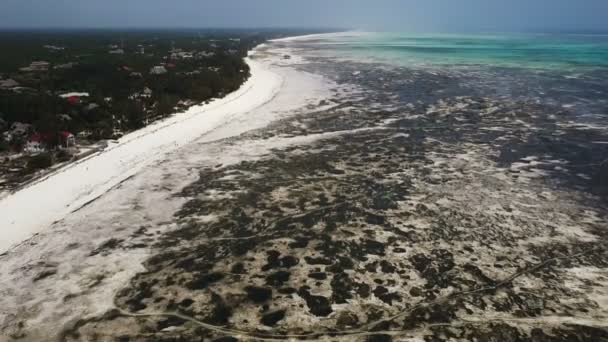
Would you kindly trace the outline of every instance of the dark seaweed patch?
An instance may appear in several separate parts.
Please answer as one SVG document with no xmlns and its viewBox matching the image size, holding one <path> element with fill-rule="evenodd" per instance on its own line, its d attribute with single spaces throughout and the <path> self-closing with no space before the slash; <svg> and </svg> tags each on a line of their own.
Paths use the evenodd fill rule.
<svg viewBox="0 0 608 342">
<path fill-rule="evenodd" d="M 289 280 L 291 274 L 289 272 L 283 271 L 278 271 L 266 277 L 266 283 L 271 286 L 278 287 L 280 287 Z"/>
<path fill-rule="evenodd" d="M 269 313 L 268 313 L 262 316 L 261 323 L 267 326 L 274 326 L 285 317 L 286 310 L 281 310 Z"/>
<path fill-rule="evenodd" d="M 203 274 L 198 276 L 187 285 L 190 289 L 194 290 L 198 290 L 205 289 L 210 285 L 223 279 L 225 274 L 219 273 L 211 273 L 209 274 Z"/>
<path fill-rule="evenodd" d="M 298 292 L 299 295 L 306 300 L 307 305 L 311 313 L 316 316 L 325 317 L 332 313 L 333 310 L 329 301 L 326 297 L 320 296 L 311 295 L 309 291 L 303 288 L 301 288 Z"/>
<path fill-rule="evenodd" d="M 272 290 L 268 288 L 257 287 L 253 286 L 251 286 L 244 288 L 247 293 L 248 298 L 255 303 L 263 303 L 271 299 L 272 295 Z"/>
</svg>

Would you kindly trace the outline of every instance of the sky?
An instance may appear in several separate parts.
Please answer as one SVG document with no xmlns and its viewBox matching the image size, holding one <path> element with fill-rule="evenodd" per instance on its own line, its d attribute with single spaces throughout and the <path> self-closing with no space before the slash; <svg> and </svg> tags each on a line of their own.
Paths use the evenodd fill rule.
<svg viewBox="0 0 608 342">
<path fill-rule="evenodd" d="M 587 31 L 608 32 L 608 0 L 66 0 L 0 0 L 0 28 L 174 28 L 185 27 L 194 28 L 217 27 L 251 28 L 274 27 L 323 28 L 341 28 L 383 31 L 427 31 L 431 32 L 472 31 L 564 31 L 572 32 Z"/>
</svg>

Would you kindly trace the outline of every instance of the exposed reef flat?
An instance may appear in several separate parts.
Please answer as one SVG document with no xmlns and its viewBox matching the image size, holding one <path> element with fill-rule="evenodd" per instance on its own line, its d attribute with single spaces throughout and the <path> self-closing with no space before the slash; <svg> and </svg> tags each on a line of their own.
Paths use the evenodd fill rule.
<svg viewBox="0 0 608 342">
<path fill-rule="evenodd" d="M 120 330 L 124 338 L 166 340 L 178 338 L 221 341 L 301 339 L 381 341 L 417 339 L 433 341 L 573 341 L 608 341 L 608 256 L 605 244 L 606 230 L 604 200 L 591 192 L 600 188 L 594 181 L 600 172 L 582 152 L 591 146 L 580 137 L 584 133 L 561 120 L 550 107 L 505 98 L 449 96 L 427 104 L 413 104 L 384 109 L 391 94 L 361 89 L 337 97 L 333 109 L 303 114 L 247 135 L 250 139 L 319 135 L 319 141 L 277 149 L 261 160 L 200 169 L 200 179 L 185 188 L 180 195 L 189 200 L 175 215 L 180 227 L 155 241 L 156 255 L 145 263 L 147 271 L 137 276 L 116 298 L 117 310 L 102 318 L 83 322 L 66 335 L 69 341 Z M 599 140 L 608 138 L 603 130 L 592 130 Z"/>
<path fill-rule="evenodd" d="M 606 159 L 608 148 L 608 129 L 601 121 L 579 123 L 558 103 L 544 103 L 519 95 L 494 94 L 478 86 L 475 76 L 372 65 L 346 65 L 319 58 L 309 58 L 289 67 L 325 75 L 336 83 L 327 99 L 307 105 L 269 125 L 228 140 L 197 146 L 200 151 L 222 155 L 226 159 L 192 159 L 188 164 L 189 184 L 167 182 L 176 204 L 168 223 L 141 227 L 127 237 L 102 239 L 91 251 L 91 258 L 124 252 L 143 240 L 148 254 L 142 272 L 132 277 L 114 297 L 114 306 L 103 313 L 70 321 L 59 338 L 66 341 L 272 341 L 277 340 L 378 341 L 608 341 L 608 256 L 606 214 Z M 38 281 L 51 281 L 56 275 L 47 271 Z M 135 211 L 143 212 L 151 205 L 139 202 Z M 15 323 L 11 332 L 28 334 Z"/>
</svg>

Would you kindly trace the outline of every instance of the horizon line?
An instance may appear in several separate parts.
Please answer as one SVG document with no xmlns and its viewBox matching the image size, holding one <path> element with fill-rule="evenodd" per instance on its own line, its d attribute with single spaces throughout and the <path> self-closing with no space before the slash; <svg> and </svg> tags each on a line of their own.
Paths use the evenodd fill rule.
<svg viewBox="0 0 608 342">
<path fill-rule="evenodd" d="M 304 26 L 300 27 L 292 26 L 283 27 L 279 26 L 253 26 L 249 27 L 243 26 L 199 26 L 112 26 L 84 26 L 80 27 L 72 26 L 50 26 L 44 27 L 8 26 L 4 27 L 0 26 L 0 33 L 15 32 L 47 33 L 60 32 L 112 31 L 163 31 L 172 32 L 200 30 L 219 31 L 302 31 L 324 33 L 347 32 L 371 32 L 394 33 L 431 34 L 463 34 L 467 33 L 488 34 L 512 34 L 517 33 L 540 34 L 571 34 L 604 35 L 608 34 L 608 30 L 591 30 L 587 29 L 571 30 L 545 28 L 510 30 L 491 29 L 433 30 L 405 30 L 383 29 L 370 29 L 330 27 L 308 27 Z"/>
</svg>

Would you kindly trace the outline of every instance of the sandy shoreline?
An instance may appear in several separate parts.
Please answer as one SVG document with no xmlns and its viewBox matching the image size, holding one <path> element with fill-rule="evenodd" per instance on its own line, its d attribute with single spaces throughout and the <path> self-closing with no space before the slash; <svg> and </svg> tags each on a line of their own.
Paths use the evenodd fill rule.
<svg viewBox="0 0 608 342">
<path fill-rule="evenodd" d="M 0 210 L 3 214 L 0 218 L 0 254 L 4 253 L 107 192 L 113 187 L 137 173 L 145 166 L 152 164 L 171 152 L 209 133 L 213 139 L 220 139 L 242 133 L 245 129 L 235 132 L 222 130 L 230 121 L 273 100 L 282 88 L 286 76 L 270 69 L 268 61 L 264 62 L 258 60 L 268 44 L 262 44 L 252 50 L 246 61 L 250 67 L 251 77 L 235 92 L 206 104 L 191 107 L 186 112 L 177 114 L 126 135 L 103 150 L 85 158 L 66 165 L 24 186 L 17 191 L 0 197 Z M 269 42 L 283 42 L 320 37 L 346 34 L 342 32 L 288 37 L 274 40 Z M 276 111 L 298 106 L 302 102 L 292 99 L 273 106 Z M 259 122 L 256 127 L 245 127 L 252 129 L 270 123 L 274 118 L 268 118 Z M 277 65 L 285 66 L 280 54 L 273 62 Z M 304 82 L 303 88 L 317 88 Z M 288 76 L 296 78 L 300 75 L 294 74 Z"/>
<path fill-rule="evenodd" d="M 18 322 L 26 322 L 27 340 L 53 339 L 65 327 L 84 317 L 99 315 L 114 307 L 113 297 L 137 273 L 145 271 L 143 263 L 151 254 L 150 240 L 155 235 L 176 229 L 179 225 L 173 216 L 186 201 L 178 195 L 182 189 L 198 179 L 200 167 L 235 164 L 241 161 L 261 158 L 273 148 L 292 143 L 305 142 L 316 137 L 302 139 L 249 139 L 236 136 L 267 126 L 271 123 L 288 117 L 311 105 L 317 106 L 328 94 L 331 83 L 319 76 L 299 71 L 285 64 L 280 53 L 276 53 L 263 44 L 248 59 L 253 75 L 238 91 L 208 105 L 196 108 L 130 134 L 104 152 L 85 161 L 67 166 L 64 170 L 1 201 L 0 211 L 10 213 L 0 219 L 0 225 L 9 227 L 0 243 L 0 283 L 5 284 L 0 291 L 0 342 L 3 335 L 13 335 Z M 131 241 L 129 248 L 109 254 L 97 250 L 109 241 L 113 241 Z M 155 233 L 139 235 L 140 229 L 151 229 Z"/>
<path fill-rule="evenodd" d="M 0 225 L 2 229 L 0 243 L 0 253 L 33 235 L 99 196 L 159 158 L 224 124 L 235 116 L 255 109 L 273 98 L 280 89 L 282 82 L 281 77 L 271 71 L 263 64 L 248 57 L 247 62 L 251 69 L 251 78 L 236 91 L 222 98 L 205 105 L 195 106 L 182 114 L 178 114 L 125 136 L 102 152 L 85 160 L 76 162 L 38 181 L 19 191 L 0 200 Z"/>
<path fill-rule="evenodd" d="M 434 340 L 441 341 L 502 340 L 601 341 L 608 339 L 607 312 L 605 207 L 600 198 L 583 188 L 581 163 L 577 156 L 595 144 L 580 145 L 590 130 L 571 130 L 564 119 L 553 115 L 555 108 L 497 96 L 480 96 L 486 89 L 466 88 L 466 97 L 453 92 L 454 84 L 435 72 L 350 63 L 320 58 L 314 37 L 310 47 L 305 41 L 269 43 L 256 49 L 255 60 L 281 77 L 281 87 L 271 100 L 248 112 L 232 115 L 212 130 L 146 166 L 90 203 L 0 256 L 0 334 L 19 341 L 151 340 L 285 340 L 296 334 L 303 340 L 370 341 Z M 557 136 L 567 149 L 547 157 L 546 142 Z M 607 141 L 604 133 L 595 133 L 593 141 Z"/>
</svg>

